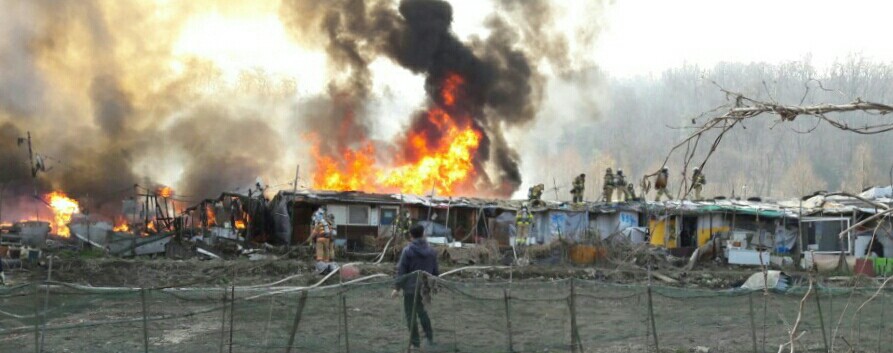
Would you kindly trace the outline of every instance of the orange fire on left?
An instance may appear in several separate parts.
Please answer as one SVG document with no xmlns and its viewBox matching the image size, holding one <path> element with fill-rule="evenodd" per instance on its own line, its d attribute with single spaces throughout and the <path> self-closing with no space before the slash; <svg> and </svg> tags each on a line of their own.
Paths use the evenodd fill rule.
<svg viewBox="0 0 893 353">
<path fill-rule="evenodd" d="M 78 202 L 68 197 L 67 195 L 60 191 L 54 191 L 44 196 L 44 199 L 52 210 L 54 215 L 53 224 L 53 229 L 57 235 L 64 237 L 69 237 L 70 233 L 68 227 L 72 217 L 76 213 L 80 212 L 80 208 Z"/>
</svg>

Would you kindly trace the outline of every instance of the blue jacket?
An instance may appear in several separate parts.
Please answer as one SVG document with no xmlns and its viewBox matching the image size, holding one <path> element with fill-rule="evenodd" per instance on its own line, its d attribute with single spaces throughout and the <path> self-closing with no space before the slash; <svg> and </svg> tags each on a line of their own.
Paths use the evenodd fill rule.
<svg viewBox="0 0 893 353">
<path fill-rule="evenodd" d="M 404 291 L 404 293 L 414 293 L 416 284 L 416 276 L 411 274 L 417 271 L 423 271 L 435 276 L 439 275 L 437 260 L 437 253 L 425 240 L 417 239 L 404 248 L 401 254 L 397 267 L 397 277 L 395 283 L 395 287 Z"/>
</svg>

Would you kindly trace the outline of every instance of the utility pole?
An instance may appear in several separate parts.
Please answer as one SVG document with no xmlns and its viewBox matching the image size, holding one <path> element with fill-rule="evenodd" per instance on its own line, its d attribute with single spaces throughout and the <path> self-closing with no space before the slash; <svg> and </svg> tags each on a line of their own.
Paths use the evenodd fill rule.
<svg viewBox="0 0 893 353">
<path fill-rule="evenodd" d="M 3 195 L 6 185 L 6 183 L 4 182 L 0 182 L 0 223 L 2 223 L 2 211 Z"/>
<path fill-rule="evenodd" d="M 294 180 L 293 190 L 293 194 L 296 194 L 298 186 L 299 178 L 300 166 L 298 163 L 296 170 L 296 172 Z"/>
<path fill-rule="evenodd" d="M 32 143 L 31 135 L 29 130 L 27 133 L 27 141 L 29 157 L 29 167 L 31 172 L 32 180 L 33 193 L 33 197 L 37 198 L 36 181 L 36 176 L 38 169 L 34 162 Z M 18 144 L 20 145 L 24 142 L 22 138 L 18 138 Z"/>
<path fill-rule="evenodd" d="M 553 176 L 553 190 L 555 194 L 555 199 L 556 201 L 560 201 L 559 198 L 558 190 L 555 178 Z"/>
</svg>

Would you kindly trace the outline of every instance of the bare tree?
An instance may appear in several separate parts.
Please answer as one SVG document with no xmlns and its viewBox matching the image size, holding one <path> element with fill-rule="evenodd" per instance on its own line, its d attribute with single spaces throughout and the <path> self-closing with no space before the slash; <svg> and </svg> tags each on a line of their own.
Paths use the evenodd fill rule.
<svg viewBox="0 0 893 353">
<path fill-rule="evenodd" d="M 666 157 L 662 166 L 665 166 L 673 154 L 681 151 L 683 155 L 682 179 L 687 179 L 686 174 L 691 163 L 696 163 L 703 171 L 710 158 L 717 150 L 727 133 L 738 127 L 746 129 L 745 123 L 761 117 L 776 116 L 773 126 L 806 118 L 814 120 L 817 124 L 810 130 L 815 130 L 820 124 L 827 124 L 836 129 L 863 135 L 879 134 L 893 130 L 893 120 L 886 119 L 885 115 L 893 112 L 893 106 L 874 102 L 864 101 L 858 98 L 850 103 L 843 104 L 787 105 L 772 101 L 759 100 L 726 89 L 711 81 L 727 97 L 727 102 L 691 120 L 694 127 L 684 127 L 693 131 L 680 142 L 673 146 Z M 869 124 L 853 125 L 846 120 L 831 114 L 859 111 L 876 116 L 879 121 Z M 703 158 L 694 162 L 696 154 L 703 145 L 710 146 Z M 692 187 L 686 183 L 681 183 L 679 194 L 688 193 Z M 807 84 L 801 103 L 805 100 L 810 90 Z M 648 178 L 657 174 L 655 172 L 644 177 Z M 825 89 L 819 81 L 819 87 Z"/>
</svg>

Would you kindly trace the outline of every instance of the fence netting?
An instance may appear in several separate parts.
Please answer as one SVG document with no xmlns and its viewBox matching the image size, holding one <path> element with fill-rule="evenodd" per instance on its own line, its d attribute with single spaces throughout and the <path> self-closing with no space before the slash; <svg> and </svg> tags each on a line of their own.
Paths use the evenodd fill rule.
<svg viewBox="0 0 893 353">
<path fill-rule="evenodd" d="M 804 300 L 807 287 L 796 287 L 784 293 L 757 291 L 692 289 L 637 285 L 618 285 L 578 279 L 534 280 L 495 283 L 486 281 L 452 281 L 430 277 L 431 301 L 420 300 L 431 318 L 435 343 L 428 352 L 656 352 L 688 351 L 699 346 L 723 352 L 775 352 L 790 340 L 790 330 L 796 325 L 795 352 L 884 352 L 893 347 L 893 335 L 887 322 L 889 293 L 878 288 L 834 289 L 816 287 Z M 392 299 L 393 280 L 379 278 L 369 281 L 319 287 L 277 287 L 101 288 L 51 282 L 0 288 L 0 352 L 402 352 L 410 346 L 402 294 Z"/>
</svg>

